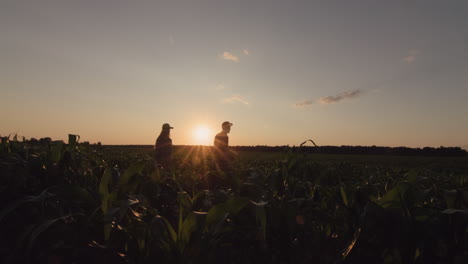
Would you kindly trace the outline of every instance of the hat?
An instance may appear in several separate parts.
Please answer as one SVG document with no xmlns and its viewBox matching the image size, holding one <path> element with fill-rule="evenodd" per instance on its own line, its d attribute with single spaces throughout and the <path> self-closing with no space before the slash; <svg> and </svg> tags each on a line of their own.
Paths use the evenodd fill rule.
<svg viewBox="0 0 468 264">
<path fill-rule="evenodd" d="M 163 124 L 162 129 L 173 129 L 173 127 L 171 127 L 168 123 L 164 123 L 166 124 Z"/>
<path fill-rule="evenodd" d="M 224 127 L 229 126 L 229 127 L 233 126 L 233 123 L 231 123 L 227 121 L 226 121 L 222 123 L 222 127 Z"/>
</svg>

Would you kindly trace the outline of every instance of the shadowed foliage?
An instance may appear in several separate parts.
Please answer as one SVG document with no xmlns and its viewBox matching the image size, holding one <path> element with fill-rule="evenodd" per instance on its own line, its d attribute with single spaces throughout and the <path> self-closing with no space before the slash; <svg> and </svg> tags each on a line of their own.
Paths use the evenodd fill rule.
<svg viewBox="0 0 468 264">
<path fill-rule="evenodd" d="M 67 143 L 49 140 L 40 142 L 19 141 L 15 138 L 3 137 L 0 146 L 0 195 L 3 205 L 0 210 L 0 263 L 299 263 L 466 263 L 468 254 L 467 234 L 468 218 L 468 172 L 450 169 L 434 171 L 426 168 L 413 169 L 344 162 L 326 163 L 313 160 L 308 147 L 284 148 L 275 159 L 261 159 L 258 153 L 249 158 L 240 152 L 229 171 L 217 171 L 210 147 L 187 147 L 178 149 L 172 170 L 155 170 L 150 148 L 131 149 L 79 143 L 79 137 L 71 134 Z"/>
</svg>

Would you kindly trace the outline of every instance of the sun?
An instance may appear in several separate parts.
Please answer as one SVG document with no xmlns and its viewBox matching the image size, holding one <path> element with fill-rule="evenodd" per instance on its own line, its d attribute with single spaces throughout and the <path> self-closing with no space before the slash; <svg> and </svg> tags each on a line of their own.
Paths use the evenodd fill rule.
<svg viewBox="0 0 468 264">
<path fill-rule="evenodd" d="M 212 131 L 207 126 L 203 125 L 198 125 L 200 126 L 195 127 L 193 131 L 193 136 L 194 144 L 199 145 L 210 145 L 212 140 Z"/>
</svg>

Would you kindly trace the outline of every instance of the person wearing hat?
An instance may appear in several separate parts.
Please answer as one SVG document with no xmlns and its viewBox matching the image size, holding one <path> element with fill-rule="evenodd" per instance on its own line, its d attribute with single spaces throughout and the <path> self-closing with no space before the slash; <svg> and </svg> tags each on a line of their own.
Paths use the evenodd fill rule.
<svg viewBox="0 0 468 264">
<path fill-rule="evenodd" d="M 227 169 L 229 165 L 230 160 L 229 141 L 228 133 L 230 133 L 231 128 L 233 124 L 227 121 L 226 121 L 222 123 L 222 131 L 218 133 L 215 137 L 214 141 L 215 155 L 217 165 L 221 169 Z"/>
<path fill-rule="evenodd" d="M 162 130 L 156 141 L 154 148 L 154 156 L 156 164 L 159 167 L 165 168 L 169 169 L 171 167 L 172 163 L 172 140 L 170 137 L 170 130 L 174 128 L 167 123 L 166 123 L 162 125 Z"/>
</svg>

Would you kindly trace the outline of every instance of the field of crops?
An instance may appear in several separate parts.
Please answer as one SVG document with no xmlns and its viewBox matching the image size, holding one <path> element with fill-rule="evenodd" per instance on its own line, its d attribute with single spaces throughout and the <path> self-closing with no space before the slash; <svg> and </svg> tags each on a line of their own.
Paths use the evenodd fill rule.
<svg viewBox="0 0 468 264">
<path fill-rule="evenodd" d="M 321 263 L 468 263 L 468 157 L 389 157 L 322 155 L 302 153 L 301 148 L 287 149 L 280 153 L 239 153 L 230 171 L 218 171 L 213 163 L 210 147 L 183 147 L 175 152 L 173 169 L 157 170 L 152 160 L 150 148 L 131 148 L 99 146 L 79 143 L 76 136 L 70 134 L 68 143 L 54 142 L 43 145 L 3 138 L 0 147 L 0 263 Z"/>
</svg>

